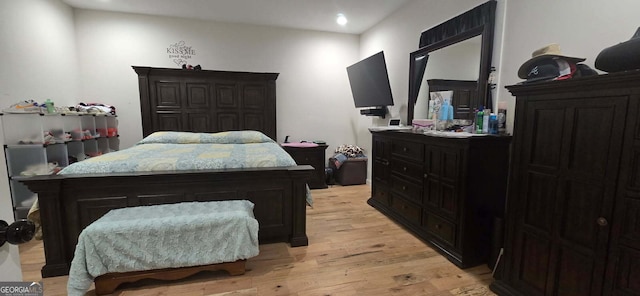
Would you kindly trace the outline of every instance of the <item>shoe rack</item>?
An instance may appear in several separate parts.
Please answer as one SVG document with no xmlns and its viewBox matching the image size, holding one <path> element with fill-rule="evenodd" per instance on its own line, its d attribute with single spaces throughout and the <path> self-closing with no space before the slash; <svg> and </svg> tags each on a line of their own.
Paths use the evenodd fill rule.
<svg viewBox="0 0 640 296">
<path fill-rule="evenodd" d="M 119 139 L 117 133 L 118 120 L 116 116 L 97 114 L 54 114 L 28 113 L 21 114 L 6 113 L 0 114 L 4 135 L 4 145 L 7 169 L 15 219 L 25 219 L 29 210 L 35 199 L 36 195 L 20 182 L 14 180 L 14 176 L 46 175 L 55 173 L 71 163 L 114 151 L 119 150 Z"/>
</svg>

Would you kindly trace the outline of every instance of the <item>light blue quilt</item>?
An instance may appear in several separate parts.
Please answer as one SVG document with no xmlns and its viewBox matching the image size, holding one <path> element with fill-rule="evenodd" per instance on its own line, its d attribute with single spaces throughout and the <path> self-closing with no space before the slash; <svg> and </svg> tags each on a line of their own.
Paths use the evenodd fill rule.
<svg viewBox="0 0 640 296">
<path fill-rule="evenodd" d="M 192 202 L 175 204 L 135 207 L 112 210 L 83 230 L 79 237 L 71 267 L 67 287 L 69 295 L 84 295 L 96 277 L 108 273 L 137 271 L 213 264 L 251 258 L 258 255 L 258 223 L 253 214 L 253 203 L 244 200 L 232 201 Z"/>
<path fill-rule="evenodd" d="M 233 131 L 214 133 L 169 132 L 156 132 L 144 138 L 133 147 L 119 151 L 113 152 L 72 164 L 61 170 L 58 174 L 66 175 L 79 174 L 95 174 L 126 173 L 179 170 L 197 170 L 272 167 L 288 167 L 297 165 L 294 159 L 274 141 L 259 131 L 247 131 Z M 306 203 L 313 208 L 313 201 L 309 187 L 306 186 Z"/>
<path fill-rule="evenodd" d="M 69 165 L 58 173 L 63 175 L 74 174 L 87 174 L 96 173 L 100 174 L 117 173 L 127 173 L 174 170 L 205 170 L 216 169 L 296 166 L 295 162 L 287 152 L 271 139 L 258 131 L 232 131 L 211 134 L 182 132 L 156 132 L 143 139 L 133 147 L 95 157 Z"/>
</svg>

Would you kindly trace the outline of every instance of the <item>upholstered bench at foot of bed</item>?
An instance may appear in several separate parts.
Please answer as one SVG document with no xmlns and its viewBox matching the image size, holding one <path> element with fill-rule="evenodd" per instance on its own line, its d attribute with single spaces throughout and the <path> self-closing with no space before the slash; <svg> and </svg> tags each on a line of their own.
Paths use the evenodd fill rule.
<svg viewBox="0 0 640 296">
<path fill-rule="evenodd" d="M 226 270 L 232 275 L 244 274 L 245 260 L 258 255 L 258 223 L 253 214 L 253 203 L 245 200 L 234 201 L 192 202 L 127 208 L 112 210 L 83 230 L 77 244 L 69 275 L 68 290 L 69 295 L 83 295 L 94 280 L 97 295 L 112 293 L 120 284 L 145 279 L 173 280 L 183 278 L 205 270 Z"/>
</svg>

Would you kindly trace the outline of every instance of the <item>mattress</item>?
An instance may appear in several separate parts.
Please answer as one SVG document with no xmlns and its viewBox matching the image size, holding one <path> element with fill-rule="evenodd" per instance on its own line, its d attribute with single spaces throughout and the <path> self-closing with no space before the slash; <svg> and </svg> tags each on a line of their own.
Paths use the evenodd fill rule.
<svg viewBox="0 0 640 296">
<path fill-rule="evenodd" d="M 69 165 L 58 173 L 63 175 L 82 174 L 135 173 L 140 172 L 186 170 L 202 170 L 283 167 L 296 166 L 295 162 L 288 153 L 269 137 L 257 131 L 232 131 L 209 134 L 205 133 L 173 132 L 156 132 L 143 139 L 131 148 L 109 153 Z"/>
</svg>

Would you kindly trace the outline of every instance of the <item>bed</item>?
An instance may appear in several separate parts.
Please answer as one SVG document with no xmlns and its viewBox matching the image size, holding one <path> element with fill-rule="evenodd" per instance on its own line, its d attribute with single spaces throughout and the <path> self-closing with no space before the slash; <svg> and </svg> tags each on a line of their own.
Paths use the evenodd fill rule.
<svg viewBox="0 0 640 296">
<path fill-rule="evenodd" d="M 199 169 L 77 174 L 29 177 L 20 180 L 32 191 L 38 194 L 46 263 L 42 270 L 43 278 L 68 274 L 78 236 L 83 229 L 112 209 L 146 205 L 166 204 L 191 201 L 248 200 L 255 204 L 254 214 L 260 225 L 259 236 L 260 243 L 287 242 L 293 247 L 309 245 L 306 230 L 306 211 L 307 181 L 314 169 L 309 165 L 297 166 L 276 167 Z M 155 131 L 178 131 L 217 132 L 229 130 L 259 130 L 275 141 L 275 74 L 216 71 L 184 71 L 177 69 L 134 67 L 138 75 L 144 136 L 149 135 Z M 198 114 L 205 114 L 209 119 L 202 121 L 196 120 Z M 225 106 L 234 106 L 234 111 L 226 111 Z"/>
</svg>

